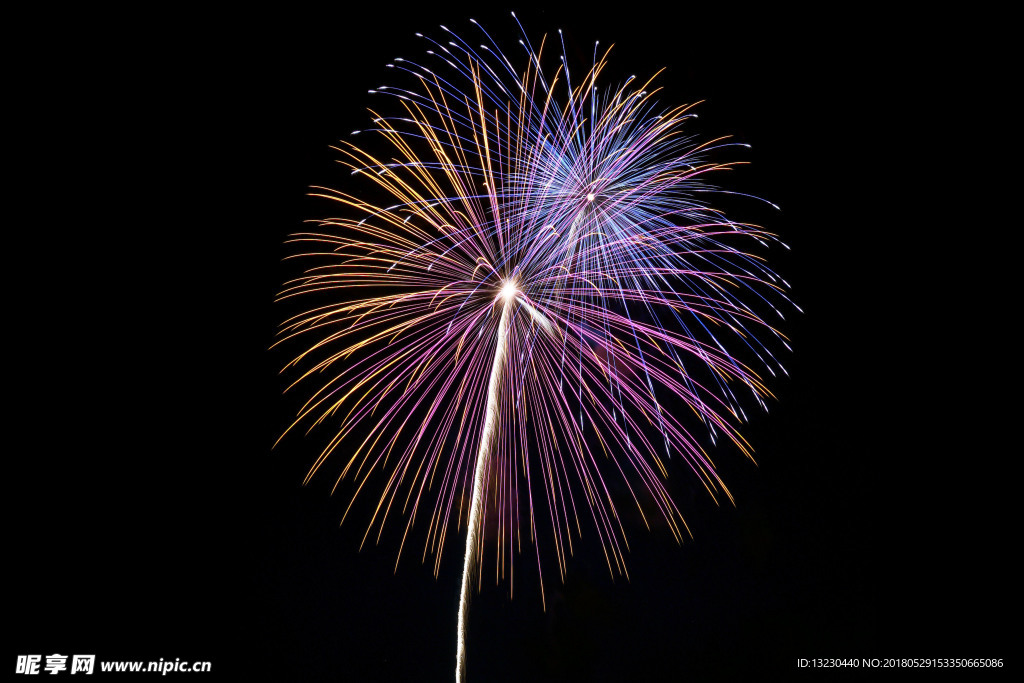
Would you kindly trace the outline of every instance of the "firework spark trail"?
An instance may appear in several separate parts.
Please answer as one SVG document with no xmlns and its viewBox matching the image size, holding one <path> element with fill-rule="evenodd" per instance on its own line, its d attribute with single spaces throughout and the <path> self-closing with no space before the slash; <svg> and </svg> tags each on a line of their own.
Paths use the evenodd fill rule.
<svg viewBox="0 0 1024 683">
<path fill-rule="evenodd" d="M 289 388 L 318 381 L 287 431 L 337 420 L 335 430 L 310 468 L 306 481 L 340 455 L 336 488 L 346 479 L 355 487 L 342 521 L 362 494 L 382 482 L 363 540 L 379 540 L 390 517 L 405 516 L 396 569 L 417 518 L 426 517 L 422 561 L 431 553 L 437 576 L 445 544 L 469 517 L 458 618 L 457 678 L 465 678 L 465 634 L 474 575 L 481 579 L 487 505 L 493 505 L 497 544 L 496 581 L 511 576 L 524 537 L 534 544 L 541 599 L 546 608 L 536 510 L 549 517 L 548 536 L 561 577 L 586 526 L 596 533 L 611 576 L 626 575 L 628 544 L 619 506 L 633 505 L 649 529 L 651 514 L 661 518 L 678 543 L 691 533 L 666 487 L 670 458 L 677 458 L 716 502 L 732 498 L 703 443 L 729 442 L 751 459 L 753 450 L 741 435 L 744 393 L 763 408 L 771 395 L 759 372 L 786 372 L 772 351 L 775 343 L 789 349 L 784 336 L 757 312 L 787 298 L 788 285 L 740 241 L 762 248 L 778 238 L 756 225 L 734 222 L 704 201 L 717 191 L 704 178 L 740 164 L 711 157 L 738 144 L 723 138 L 700 142 L 688 130 L 693 105 L 661 110 L 652 79 L 630 79 L 603 93 L 596 85 L 608 62 L 595 45 L 593 62 L 583 79 L 571 78 L 563 47 L 556 71 L 543 73 L 545 40 L 535 49 L 523 33 L 526 66 L 520 71 L 475 21 L 487 40 L 478 50 L 446 28 L 443 41 L 416 34 L 429 45 L 424 63 L 397 58 L 387 66 L 416 82 L 410 89 L 383 85 L 370 92 L 397 103 L 398 112 L 373 114 L 372 131 L 387 148 L 380 154 L 343 141 L 336 149 L 349 169 L 387 199 L 380 205 L 339 190 L 318 187 L 311 193 L 341 205 L 347 215 L 323 220 L 291 240 L 309 249 L 293 256 L 315 262 L 283 288 L 279 299 L 306 298 L 316 302 L 283 323 L 278 343 L 308 340 L 287 368 L 304 368 Z"/>
<path fill-rule="evenodd" d="M 486 475 L 490 467 L 491 452 L 496 436 L 500 411 L 499 400 L 507 351 L 507 341 L 510 312 L 517 297 L 517 291 L 513 283 L 507 281 L 501 292 L 502 311 L 496 337 L 496 348 L 489 381 L 484 422 L 473 480 L 473 486 L 459 605 L 456 680 L 460 683 L 465 679 L 465 633 L 467 629 L 473 570 L 477 565 L 484 488 L 487 484 Z M 533 320 L 548 334 L 554 337 L 557 329 L 545 316 L 524 300 L 521 305 L 527 310 Z"/>
<path fill-rule="evenodd" d="M 485 475 L 490 466 L 490 456 L 498 424 L 500 406 L 499 399 L 507 350 L 507 333 L 510 312 L 515 295 L 515 286 L 508 282 L 504 287 L 501 296 L 501 317 L 497 332 L 495 354 L 489 381 L 484 424 L 480 439 L 480 444 L 473 481 L 472 499 L 467 530 L 467 538 L 459 606 L 456 681 L 460 683 L 465 679 L 465 633 L 468 622 L 468 613 L 472 582 L 472 570 L 477 565 L 478 539 L 481 521 L 483 493 L 486 483 Z"/>
</svg>

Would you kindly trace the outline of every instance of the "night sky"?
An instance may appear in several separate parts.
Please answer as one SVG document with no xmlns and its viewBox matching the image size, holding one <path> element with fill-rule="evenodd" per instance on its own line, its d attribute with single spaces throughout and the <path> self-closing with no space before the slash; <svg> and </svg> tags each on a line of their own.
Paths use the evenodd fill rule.
<svg viewBox="0 0 1024 683">
<path fill-rule="evenodd" d="M 18 156 L 17 213 L 8 225 L 8 420 L 7 663 L 20 654 L 95 653 L 100 660 L 210 659 L 213 680 L 442 681 L 453 677 L 462 538 L 449 545 L 439 578 L 411 552 L 394 572 L 397 535 L 360 551 L 361 520 L 338 527 L 348 497 L 328 494 L 333 478 L 300 485 L 320 441 L 298 437 L 270 449 L 299 403 L 281 393 L 288 354 L 271 349 L 276 324 L 292 309 L 272 303 L 280 283 L 294 274 L 283 239 L 334 208 L 306 195 L 310 184 L 345 188 L 349 178 L 328 146 L 368 123 L 369 90 L 388 81 L 386 62 L 421 51 L 414 35 L 444 25 L 466 36 L 473 17 L 502 37 L 516 34 L 507 10 L 399 9 L 382 3 L 358 10 L 251 14 L 32 17 L 10 27 L 23 34 L 12 79 L 19 124 L 8 129 Z M 748 16 L 730 8 L 710 15 L 638 5 L 619 14 L 513 7 L 533 38 L 561 27 L 582 72 L 593 40 L 614 44 L 610 76 L 647 75 L 662 67 L 665 105 L 703 100 L 695 129 L 703 138 L 732 133 L 753 163 L 721 182 L 772 200 L 779 213 L 741 202 L 731 216 L 763 223 L 793 247 L 768 253 L 805 314 L 787 314 L 790 377 L 769 383 L 778 398 L 743 431 L 756 450 L 757 466 L 725 450 L 716 459 L 738 505 L 717 508 L 684 477 L 671 486 L 695 536 L 679 548 L 665 529 L 628 528 L 630 581 L 611 578 L 592 532 L 560 584 L 552 557 L 545 563 L 548 611 L 541 609 L 531 545 L 509 601 L 509 584 L 486 581 L 471 610 L 467 668 L 471 681 L 656 681 L 820 678 L 795 666 L 798 658 L 1012 657 L 1001 613 L 1017 611 L 1011 584 L 1010 458 L 1020 452 L 994 388 L 1005 388 L 990 301 L 971 293 L 984 260 L 960 234 L 950 194 L 929 184 L 934 165 L 925 150 L 945 126 L 928 102 L 933 80 L 954 72 L 905 23 L 855 15 Z"/>
</svg>

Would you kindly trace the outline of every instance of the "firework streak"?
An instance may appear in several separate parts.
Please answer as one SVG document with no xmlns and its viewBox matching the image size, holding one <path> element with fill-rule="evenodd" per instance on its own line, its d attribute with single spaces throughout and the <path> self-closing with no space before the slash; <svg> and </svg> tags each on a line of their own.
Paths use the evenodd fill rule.
<svg viewBox="0 0 1024 683">
<path fill-rule="evenodd" d="M 509 58 L 478 24 L 475 48 L 447 29 L 439 40 L 418 34 L 428 53 L 419 63 L 397 58 L 391 65 L 409 87 L 383 86 L 371 92 L 388 97 L 391 114 L 373 114 L 374 150 L 343 142 L 336 148 L 353 174 L 371 183 L 361 198 L 336 189 L 315 188 L 314 194 L 341 204 L 343 217 L 318 220 L 315 228 L 292 236 L 308 266 L 301 276 L 285 284 L 280 298 L 302 297 L 308 308 L 283 324 L 279 343 L 298 339 L 303 349 L 288 366 L 300 368 L 294 384 L 314 386 L 290 429 L 329 423 L 333 434 L 309 471 L 307 482 L 336 453 L 337 481 L 353 480 L 352 505 L 371 484 L 378 491 L 364 539 L 380 535 L 389 516 L 403 518 L 399 558 L 419 517 L 426 527 L 422 558 L 432 555 L 436 575 L 447 538 L 469 517 L 459 621 L 458 678 L 464 677 L 464 629 L 473 575 L 482 580 L 485 530 L 496 538 L 495 580 L 513 575 L 513 556 L 527 536 L 540 569 L 539 539 L 552 544 L 562 579 L 575 541 L 590 527 L 598 535 L 610 573 L 628 575 L 623 557 L 628 548 L 619 506 L 635 506 L 648 528 L 651 514 L 660 517 L 680 543 L 690 531 L 665 486 L 668 459 L 677 458 L 714 499 L 731 498 L 704 446 L 725 438 L 750 458 L 753 453 L 736 428 L 745 418 L 740 399 L 744 394 L 763 407 L 770 394 L 759 373 L 782 370 L 771 349 L 787 342 L 757 311 L 776 310 L 788 287 L 753 251 L 777 239 L 757 226 L 731 221 L 707 202 L 719 192 L 705 177 L 739 164 L 710 160 L 735 144 L 724 138 L 700 142 L 683 129 L 694 116 L 690 107 L 660 108 L 652 82 L 630 78 L 617 89 L 597 85 L 609 57 L 595 46 L 592 67 L 578 82 L 567 69 L 564 46 L 548 73 L 541 68 L 553 50 L 524 39 Z M 539 538 L 538 511 L 551 525 Z"/>
</svg>

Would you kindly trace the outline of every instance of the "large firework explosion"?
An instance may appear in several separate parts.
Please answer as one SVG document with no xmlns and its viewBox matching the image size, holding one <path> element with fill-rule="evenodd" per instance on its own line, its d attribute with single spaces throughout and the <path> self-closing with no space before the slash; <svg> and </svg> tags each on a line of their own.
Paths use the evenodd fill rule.
<svg viewBox="0 0 1024 683">
<path fill-rule="evenodd" d="M 726 138 L 702 141 L 690 132 L 695 107 L 660 106 L 656 79 L 630 79 L 611 89 L 601 82 L 610 50 L 595 44 L 591 66 L 581 78 L 571 73 L 561 36 L 532 45 L 524 30 L 519 50 L 507 57 L 479 24 L 472 44 L 443 27 L 440 39 L 417 34 L 428 48 L 422 60 L 397 59 L 387 66 L 401 73 L 398 83 L 371 91 L 388 99 L 359 136 L 372 142 L 337 146 L 352 174 L 371 184 L 362 195 L 319 187 L 313 193 L 340 204 L 340 217 L 316 220 L 315 227 L 293 236 L 306 270 L 282 289 L 281 297 L 313 302 L 282 325 L 280 342 L 303 344 L 287 369 L 298 368 L 294 384 L 312 388 L 291 428 L 322 425 L 333 434 L 310 469 L 307 482 L 330 460 L 340 462 L 336 482 L 353 481 L 352 503 L 365 493 L 376 498 L 364 538 L 379 537 L 389 517 L 402 519 L 401 557 L 418 518 L 426 528 L 421 557 L 432 555 L 436 574 L 449 533 L 468 527 L 460 604 L 457 679 L 465 678 L 464 633 L 473 578 L 481 578 L 485 530 L 496 535 L 496 576 L 513 578 L 513 557 L 530 541 L 540 571 L 539 524 L 546 524 L 562 578 L 576 538 L 596 531 L 611 575 L 625 574 L 628 545 L 619 505 L 634 505 L 647 525 L 652 514 L 662 518 L 678 541 L 691 533 L 665 485 L 669 459 L 678 458 L 714 499 L 732 498 L 704 445 L 726 439 L 749 457 L 752 449 L 738 432 L 746 401 L 763 406 L 769 394 L 760 373 L 784 371 L 772 354 L 786 339 L 761 316 L 786 299 L 784 283 L 756 252 L 777 238 L 756 225 L 735 222 L 709 204 L 720 191 L 707 178 L 741 162 L 716 160 L 738 144 Z"/>
</svg>

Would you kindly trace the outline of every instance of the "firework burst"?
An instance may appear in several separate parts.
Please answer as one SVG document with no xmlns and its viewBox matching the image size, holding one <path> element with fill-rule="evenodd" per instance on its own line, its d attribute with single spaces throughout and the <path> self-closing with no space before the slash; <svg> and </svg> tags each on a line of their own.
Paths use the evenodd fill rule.
<svg viewBox="0 0 1024 683">
<path fill-rule="evenodd" d="M 595 45 L 592 65 L 579 80 L 571 75 L 560 38 L 534 47 L 525 35 L 512 59 L 476 24 L 475 47 L 444 27 L 440 40 L 417 34 L 427 45 L 424 59 L 389 63 L 408 86 L 383 86 L 372 92 L 388 97 L 388 113 L 372 112 L 374 145 L 340 144 L 344 164 L 372 185 L 361 198 L 340 189 L 316 188 L 314 194 L 341 204 L 341 217 L 318 220 L 314 229 L 293 236 L 307 269 L 284 287 L 280 298 L 314 302 L 282 325 L 280 342 L 303 343 L 289 367 L 310 394 L 290 428 L 323 425 L 333 434 L 310 469 L 307 482 L 329 461 L 338 461 L 337 483 L 352 480 L 352 502 L 365 494 L 377 499 L 363 539 L 378 537 L 390 517 L 401 519 L 400 559 L 417 521 L 426 528 L 421 557 L 433 556 L 435 575 L 450 534 L 468 528 L 460 604 L 457 678 L 464 678 L 464 632 L 473 576 L 481 577 L 484 530 L 496 535 L 495 575 L 511 579 L 514 555 L 531 541 L 539 572 L 538 524 L 547 524 L 560 573 L 586 527 L 597 533 L 611 575 L 627 574 L 620 490 L 645 519 L 659 515 L 679 542 L 690 532 L 665 486 L 668 459 L 678 458 L 714 499 L 731 498 L 703 444 L 725 439 L 751 457 L 751 448 L 736 429 L 745 418 L 741 401 L 761 404 L 770 394 L 760 375 L 782 369 L 771 352 L 786 341 L 759 313 L 787 300 L 784 284 L 753 251 L 777 239 L 758 226 L 734 222 L 707 203 L 718 191 L 706 177 L 738 163 L 713 161 L 730 140 L 700 141 L 689 132 L 692 107 L 660 107 L 654 78 L 608 89 L 599 81 L 609 54 Z M 554 69 L 541 67 L 554 53 Z"/>
</svg>

